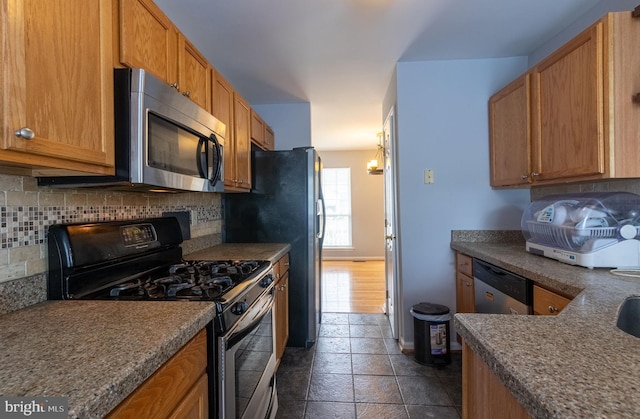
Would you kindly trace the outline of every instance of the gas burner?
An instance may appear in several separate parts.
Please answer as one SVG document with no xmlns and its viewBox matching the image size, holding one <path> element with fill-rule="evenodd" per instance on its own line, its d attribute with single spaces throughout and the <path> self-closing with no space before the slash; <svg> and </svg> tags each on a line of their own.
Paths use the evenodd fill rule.
<svg viewBox="0 0 640 419">
<path fill-rule="evenodd" d="M 258 261 L 234 261 L 230 260 L 216 261 L 182 261 L 164 268 L 165 276 L 152 276 L 141 277 L 136 280 L 124 282 L 113 287 L 108 291 L 109 297 L 119 299 L 148 299 L 152 300 L 173 299 L 184 299 L 214 301 L 221 298 L 227 292 L 240 283 L 253 276 L 254 272 L 269 263 Z"/>
</svg>

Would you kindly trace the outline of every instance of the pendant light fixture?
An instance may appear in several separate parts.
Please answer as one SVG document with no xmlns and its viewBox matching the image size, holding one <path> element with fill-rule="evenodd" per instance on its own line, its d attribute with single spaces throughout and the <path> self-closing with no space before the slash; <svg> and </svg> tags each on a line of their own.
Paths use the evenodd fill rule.
<svg viewBox="0 0 640 419">
<path fill-rule="evenodd" d="M 384 148 L 382 144 L 382 140 L 383 132 L 377 133 L 378 141 L 376 153 L 373 159 L 367 162 L 367 170 L 368 174 L 373 175 L 379 175 L 383 174 L 384 156 L 383 152 Z"/>
</svg>

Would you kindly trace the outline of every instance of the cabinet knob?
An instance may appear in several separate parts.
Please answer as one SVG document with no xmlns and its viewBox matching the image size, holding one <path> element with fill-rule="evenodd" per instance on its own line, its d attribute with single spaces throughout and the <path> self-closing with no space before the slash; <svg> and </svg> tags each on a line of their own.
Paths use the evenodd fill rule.
<svg viewBox="0 0 640 419">
<path fill-rule="evenodd" d="M 288 267 L 290 264 L 289 262 L 285 262 L 284 265 Z"/>
<path fill-rule="evenodd" d="M 14 133 L 16 137 L 22 138 L 26 140 L 31 140 L 36 137 L 34 131 L 27 127 L 24 127 L 20 129 L 15 131 Z"/>
<path fill-rule="evenodd" d="M 190 97 L 190 91 L 186 91 L 182 93 L 184 95 L 182 96 L 189 97 Z"/>
<path fill-rule="evenodd" d="M 171 87 L 177 90 L 179 89 L 179 84 L 177 82 L 173 82 L 175 83 L 170 84 L 170 88 Z"/>
<path fill-rule="evenodd" d="M 524 180 L 528 179 L 528 176 L 524 174 L 519 177 L 523 180 Z"/>
<path fill-rule="evenodd" d="M 531 175 L 533 177 L 538 177 L 540 174 L 537 172 L 532 172 Z"/>
<path fill-rule="evenodd" d="M 548 307 L 548 311 L 550 314 L 554 314 L 558 312 L 558 311 L 557 307 L 556 307 L 549 305 Z"/>
</svg>

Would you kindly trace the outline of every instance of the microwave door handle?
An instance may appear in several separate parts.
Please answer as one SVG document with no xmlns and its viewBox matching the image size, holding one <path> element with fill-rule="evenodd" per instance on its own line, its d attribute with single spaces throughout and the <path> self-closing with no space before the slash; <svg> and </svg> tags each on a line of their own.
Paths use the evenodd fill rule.
<svg viewBox="0 0 640 419">
<path fill-rule="evenodd" d="M 221 174 L 222 162 L 223 157 L 220 145 L 215 134 L 211 134 L 211 140 L 214 146 L 214 160 L 213 162 L 215 166 L 212 171 L 212 175 L 210 179 L 212 186 L 215 186 L 216 182 L 218 181 Z"/>
<path fill-rule="evenodd" d="M 207 178 L 207 174 L 204 167 L 207 167 L 207 146 L 206 148 L 207 139 L 203 137 L 200 137 L 197 147 L 196 154 L 196 159 L 197 167 L 199 175 L 203 178 Z"/>
</svg>

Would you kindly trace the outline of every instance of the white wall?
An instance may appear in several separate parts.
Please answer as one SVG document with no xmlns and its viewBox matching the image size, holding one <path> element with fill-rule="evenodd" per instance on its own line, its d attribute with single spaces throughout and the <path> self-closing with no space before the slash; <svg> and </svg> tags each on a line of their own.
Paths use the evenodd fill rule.
<svg viewBox="0 0 640 419">
<path fill-rule="evenodd" d="M 455 312 L 454 252 L 449 247 L 451 230 L 478 229 L 520 229 L 520 216 L 529 202 L 529 190 L 492 190 L 489 185 L 488 115 L 487 101 L 491 95 L 527 69 L 527 57 L 495 59 L 419 62 L 400 62 L 397 66 L 397 97 L 399 229 L 398 239 L 401 251 L 401 300 L 398 305 L 400 342 L 404 347 L 413 348 L 413 320 L 409 311 L 412 305 L 424 301 L 447 305 Z M 426 168 L 434 170 L 436 183 L 428 185 L 423 183 L 423 172 Z"/>
<path fill-rule="evenodd" d="M 311 146 L 311 115 L 309 103 L 292 103 L 288 104 L 279 104 L 251 105 L 274 131 L 275 139 L 275 150 L 289 150 L 298 147 Z"/>
<path fill-rule="evenodd" d="M 347 167 L 351 168 L 352 224 L 353 249 L 338 250 L 323 249 L 323 259 L 344 259 L 353 260 L 384 259 L 384 177 L 379 175 L 369 175 L 366 171 L 366 163 L 373 158 L 376 153 L 375 149 L 369 150 L 337 151 L 329 151 L 323 150 L 319 152 L 325 168 L 342 168 Z"/>
</svg>

